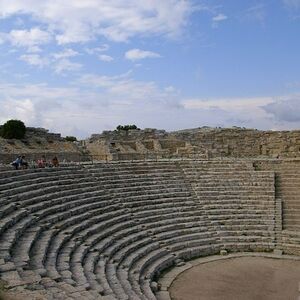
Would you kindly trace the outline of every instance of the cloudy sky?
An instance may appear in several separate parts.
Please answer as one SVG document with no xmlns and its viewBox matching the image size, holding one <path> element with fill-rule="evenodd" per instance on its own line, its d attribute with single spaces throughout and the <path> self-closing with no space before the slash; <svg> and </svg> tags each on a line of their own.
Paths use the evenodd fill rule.
<svg viewBox="0 0 300 300">
<path fill-rule="evenodd" d="M 300 0 L 108 0 L 0 0 L 0 124 L 11 118 L 21 119 L 29 126 L 45 127 L 62 134 L 83 137 L 106 130 L 114 129 L 118 124 L 135 124 L 142 128 L 148 127 L 172 130 L 205 126 L 219 126 L 226 127 L 237 126 L 264 129 L 300 129 Z"/>
</svg>

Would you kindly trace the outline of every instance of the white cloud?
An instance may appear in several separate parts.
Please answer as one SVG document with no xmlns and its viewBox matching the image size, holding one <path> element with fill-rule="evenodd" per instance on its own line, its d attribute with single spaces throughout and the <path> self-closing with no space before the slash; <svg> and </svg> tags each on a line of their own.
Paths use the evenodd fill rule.
<svg viewBox="0 0 300 300">
<path fill-rule="evenodd" d="M 79 55 L 79 53 L 71 49 L 65 49 L 64 51 L 58 52 L 47 56 L 49 57 L 43 57 L 40 55 L 35 53 L 25 54 L 20 56 L 20 59 L 30 65 L 39 67 L 43 67 L 47 66 L 54 70 L 54 72 L 58 74 L 62 74 L 66 72 L 74 71 L 78 71 L 82 68 L 82 64 L 70 61 L 69 57 L 73 57 Z"/>
<path fill-rule="evenodd" d="M 225 15 L 223 14 L 219 14 L 211 19 L 213 20 L 211 21 L 216 22 L 220 22 L 228 19 L 229 18 Z"/>
<path fill-rule="evenodd" d="M 285 95 L 287 96 L 275 97 L 237 98 L 215 99 L 186 99 L 181 102 L 185 110 L 201 113 L 205 112 L 213 118 L 209 122 L 213 121 L 210 125 L 214 126 L 218 123 L 222 124 L 223 127 L 240 126 L 251 128 L 265 129 L 284 130 L 298 129 L 300 126 L 300 95 Z"/>
<path fill-rule="evenodd" d="M 49 63 L 49 61 L 45 58 L 44 58 L 37 54 L 25 54 L 20 56 L 20 60 L 24 61 L 28 64 L 34 66 L 43 67 L 48 65 Z"/>
<path fill-rule="evenodd" d="M 164 90 L 167 92 L 174 92 L 177 90 L 172 86 L 167 86 Z"/>
<path fill-rule="evenodd" d="M 0 33 L 0 45 L 6 42 L 7 38 L 6 34 L 1 32 Z"/>
<path fill-rule="evenodd" d="M 263 106 L 264 111 L 274 116 L 275 119 L 280 122 L 300 122 L 300 95 L 294 95 L 296 96 L 292 96 L 268 103 L 267 105 Z"/>
<path fill-rule="evenodd" d="M 82 64 L 73 62 L 66 58 L 65 58 L 58 60 L 55 64 L 53 68 L 54 68 L 55 72 L 61 74 L 61 73 L 65 73 L 67 71 L 77 71 L 81 69 L 82 68 Z"/>
<path fill-rule="evenodd" d="M 7 38 L 12 44 L 12 45 L 20 47 L 32 47 L 48 43 L 51 39 L 51 35 L 48 32 L 41 30 L 37 27 L 33 28 L 29 29 L 31 30 L 12 30 L 8 33 Z"/>
<path fill-rule="evenodd" d="M 63 50 L 62 52 L 54 53 L 51 55 L 56 59 L 60 59 L 64 58 L 73 57 L 79 55 L 79 53 L 78 52 L 73 50 L 73 49 L 68 48 L 68 49 Z"/>
<path fill-rule="evenodd" d="M 220 23 L 228 19 L 229 18 L 225 15 L 223 14 L 219 14 L 217 15 L 212 18 L 212 27 L 214 28 L 218 28 L 219 24 Z"/>
<path fill-rule="evenodd" d="M 28 1 L 12 0 L 0 0 L 0 18 L 7 18 L 14 15 L 28 15 L 48 26 L 50 31 L 54 33 L 56 39 L 59 44 L 64 44 L 78 42 L 85 42 L 91 40 L 95 37 L 101 35 L 110 40 L 117 41 L 125 41 L 137 35 L 161 35 L 174 37 L 179 35 L 186 24 L 189 16 L 193 11 L 192 1 L 188 0 L 166 0 L 162 1 L 152 0 L 143 1 L 137 0 L 91 0 L 85 1 L 79 0 L 67 1 L 63 2 L 56 0 L 32 0 Z"/>
<path fill-rule="evenodd" d="M 23 121 L 27 124 L 32 122 L 36 119 L 37 115 L 37 111 L 33 102 L 29 99 L 16 100 L 14 99 L 8 99 L 10 100 L 3 102 L 5 103 L 1 103 L 0 124 L 2 124 L 6 121 L 10 119 L 19 119 Z"/>
<path fill-rule="evenodd" d="M 104 44 L 99 47 L 91 48 L 87 48 L 85 49 L 86 53 L 91 54 L 89 55 L 96 54 L 103 52 L 108 51 L 110 47 L 109 46 L 108 44 Z"/>
<path fill-rule="evenodd" d="M 231 111 L 233 110 L 238 111 L 250 109 L 249 110 L 271 103 L 274 99 L 271 97 L 258 97 L 256 98 L 234 98 L 202 99 L 188 99 L 183 101 L 184 107 L 188 109 L 200 109 L 214 107 L 218 107 L 221 109 Z"/>
<path fill-rule="evenodd" d="M 102 54 L 98 56 L 100 60 L 106 62 L 110 62 L 114 60 L 114 58 L 108 55 L 106 55 Z"/>
<path fill-rule="evenodd" d="M 213 115 L 214 124 L 220 123 L 223 126 L 243 126 L 257 128 L 271 128 L 274 126 L 274 122 L 270 121 L 267 113 L 262 107 L 271 103 L 275 100 L 271 97 L 258 97 L 254 98 L 241 98 L 207 99 L 187 99 L 182 101 L 181 103 L 185 109 L 195 111 L 205 111 Z"/>
<path fill-rule="evenodd" d="M 50 87 L 46 84 L 39 84 L 35 85 L 25 84 L 6 84 L 0 83 L 0 89 L 1 93 L 0 102 L 1 107 L 0 114 L 0 124 L 10 119 L 14 119 L 14 118 L 23 120 L 28 126 L 45 127 L 57 132 L 62 132 L 65 134 L 71 134 L 74 127 L 73 122 L 77 123 L 77 116 L 84 128 L 84 123 L 80 114 L 80 109 L 84 116 L 85 110 L 85 106 L 80 104 L 81 99 L 87 99 L 87 101 L 92 101 L 97 96 L 87 92 L 83 93 L 76 88 L 64 87 L 65 88 Z"/>
<path fill-rule="evenodd" d="M 131 49 L 125 53 L 125 58 L 129 60 L 134 61 L 143 59 L 148 58 L 157 58 L 161 57 L 160 54 L 150 51 L 146 51 L 138 49 Z"/>
<path fill-rule="evenodd" d="M 289 82 L 284 85 L 288 88 L 300 88 L 300 81 L 291 81 L 293 82 Z"/>
<path fill-rule="evenodd" d="M 100 60 L 106 62 L 110 62 L 114 60 L 114 58 L 112 56 L 104 54 L 102 53 L 108 51 L 110 47 L 109 46 L 108 44 L 104 44 L 99 47 L 91 48 L 87 48 L 85 49 L 86 53 L 90 54 L 91 55 L 97 55 Z"/>
<path fill-rule="evenodd" d="M 142 101 L 148 98 L 148 99 L 161 98 L 163 93 L 159 89 L 154 82 L 150 82 L 136 81 L 130 77 L 131 71 L 127 72 L 127 73 L 116 76 L 101 76 L 93 74 L 86 74 L 81 77 L 78 82 L 80 84 L 87 87 L 91 87 L 101 89 L 111 95 L 135 101 L 138 100 Z"/>
<path fill-rule="evenodd" d="M 295 9 L 296 10 L 300 9 L 300 0 L 283 0 L 284 5 L 289 8 L 291 9 Z"/>
<path fill-rule="evenodd" d="M 0 103 L 1 107 L 5 104 L 8 108 L 0 111 L 0 121 L 4 122 L 8 117 L 11 118 L 17 117 L 26 121 L 27 125 L 32 126 L 41 126 L 46 127 L 53 131 L 61 132 L 64 134 L 77 134 L 80 127 L 81 137 L 94 132 L 100 132 L 105 129 L 114 129 L 118 124 L 131 122 L 141 124 L 141 126 L 150 127 L 151 122 L 155 123 L 151 115 L 155 116 L 162 106 L 165 110 L 171 111 L 167 100 L 173 98 L 170 90 L 167 94 L 153 82 L 146 82 L 136 81 L 130 77 L 130 72 L 116 76 L 106 76 L 88 75 L 82 76 L 81 82 L 76 82 L 73 86 L 61 88 L 55 87 L 50 87 L 46 84 L 31 85 L 21 84 L 0 84 Z M 22 103 L 27 100 L 31 102 L 26 115 L 26 104 L 23 105 L 25 112 L 18 115 L 15 109 L 16 103 Z M 80 88 L 84 85 L 84 89 Z M 146 119 L 148 120 L 143 124 Z"/>
<path fill-rule="evenodd" d="M 28 48 L 27 47 L 27 52 L 32 53 L 37 53 L 42 52 L 42 49 L 38 46 L 32 46 Z"/>
<path fill-rule="evenodd" d="M 266 9 L 265 5 L 261 3 L 250 7 L 245 11 L 241 17 L 242 20 L 252 21 L 260 23 L 260 25 L 264 26 L 266 17 Z"/>
<path fill-rule="evenodd" d="M 128 72 L 117 76 L 102 76 L 90 74 L 83 75 L 80 81 L 74 82 L 74 86 L 56 87 L 51 87 L 47 84 L 30 85 L 26 84 L 6 84 L 0 83 L 0 123 L 12 118 L 16 118 L 24 120 L 28 126 L 42 126 L 56 132 L 60 132 L 65 135 L 78 134 L 82 137 L 105 130 L 113 129 L 119 124 L 135 123 L 140 127 L 153 127 L 171 130 L 204 126 L 242 126 L 263 129 L 295 129 L 300 127 L 300 100 L 299 96 L 292 96 L 280 97 L 280 101 L 270 97 L 211 99 L 185 99 L 181 100 L 181 96 L 175 87 L 171 86 L 161 88 L 154 82 L 137 81 L 132 78 L 132 73 Z"/>
</svg>

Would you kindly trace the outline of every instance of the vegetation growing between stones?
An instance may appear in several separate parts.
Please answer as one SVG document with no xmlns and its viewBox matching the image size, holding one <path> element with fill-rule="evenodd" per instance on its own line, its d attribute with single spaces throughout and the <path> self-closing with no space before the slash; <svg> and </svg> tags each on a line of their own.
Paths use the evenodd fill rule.
<svg viewBox="0 0 300 300">
<path fill-rule="evenodd" d="M 6 290 L 5 289 L 5 287 L 6 283 L 4 281 L 0 280 L 0 291 Z"/>
<path fill-rule="evenodd" d="M 26 127 L 24 123 L 22 121 L 18 120 L 10 120 L 0 127 L 0 136 L 6 139 L 20 139 L 24 138 L 26 131 Z"/>
<path fill-rule="evenodd" d="M 4 281 L 0 280 L 0 300 L 4 300 L 7 299 L 4 293 L 4 292 L 6 289 L 6 283 Z"/>
</svg>

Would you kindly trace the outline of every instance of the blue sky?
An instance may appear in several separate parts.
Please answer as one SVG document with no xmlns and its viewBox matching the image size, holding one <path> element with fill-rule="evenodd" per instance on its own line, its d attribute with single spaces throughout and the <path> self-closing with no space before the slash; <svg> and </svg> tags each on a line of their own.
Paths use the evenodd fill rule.
<svg viewBox="0 0 300 300">
<path fill-rule="evenodd" d="M 299 129 L 300 123 L 300 0 L 163 0 L 110 0 L 73 0 L 67 1 L 51 0 L 0 0 L 0 124 L 11 118 L 21 119 L 29 126 L 45 127 L 62 134 L 86 137 L 93 133 L 114 129 L 119 124 L 135 124 L 142 128 L 148 127 L 172 130 L 205 126 L 240 127 L 277 130 Z"/>
</svg>

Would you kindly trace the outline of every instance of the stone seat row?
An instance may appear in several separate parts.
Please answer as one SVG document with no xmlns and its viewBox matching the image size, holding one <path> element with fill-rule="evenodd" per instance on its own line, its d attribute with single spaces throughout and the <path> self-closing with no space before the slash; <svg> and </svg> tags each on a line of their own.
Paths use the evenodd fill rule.
<svg viewBox="0 0 300 300">
<path fill-rule="evenodd" d="M 222 199 L 226 200 L 230 196 L 225 193 L 215 205 L 213 217 L 205 213 L 205 208 L 201 204 L 202 198 L 196 196 L 185 182 L 186 178 L 177 164 L 172 177 L 165 175 L 170 173 L 167 169 L 156 172 L 148 173 L 151 185 L 147 186 L 143 175 L 135 178 L 129 173 L 121 180 L 116 170 L 107 173 L 108 177 L 102 172 L 94 172 L 87 168 L 82 172 L 87 174 L 81 183 L 79 173 L 71 183 L 66 177 L 63 185 L 48 189 L 40 179 L 35 182 L 36 186 L 41 185 L 38 191 L 26 191 L 15 187 L 10 190 L 9 185 L 4 190 L 4 200 L 7 214 L 6 224 L 3 228 L 2 237 L 5 242 L 1 252 L 7 263 L 12 263 L 11 270 L 18 273 L 20 279 L 25 280 L 30 271 L 33 282 L 54 286 L 49 288 L 53 293 L 63 287 L 65 297 L 72 297 L 77 293 L 91 299 L 111 296 L 115 299 L 156 299 L 150 286 L 152 281 L 166 268 L 186 259 L 217 252 L 222 248 L 230 248 L 234 251 L 264 247 L 270 249 L 275 246 L 273 236 L 266 231 L 273 226 L 273 219 L 263 213 L 265 206 L 261 206 L 254 196 L 247 200 L 242 200 L 237 208 L 233 206 L 222 212 Z M 126 181 L 131 177 L 132 186 L 126 189 Z M 46 189 L 47 198 L 41 191 Z M 239 195 L 231 197 L 238 201 Z M 10 206 L 18 201 L 19 206 Z M 247 221 L 242 226 L 241 219 Z M 241 189 L 237 183 L 235 189 Z M 263 195 L 267 201 L 269 195 Z M 228 230 L 237 230 L 237 234 Z M 18 197 L 20 192 L 24 198 Z M 169 169 L 174 167 L 171 162 Z M 241 209 L 240 215 L 236 210 Z"/>
<path fill-rule="evenodd" d="M 86 173 L 84 172 L 73 172 L 67 173 L 61 172 L 61 174 L 52 173 L 48 176 L 44 176 L 30 177 L 28 175 L 28 179 L 25 179 L 7 182 L 7 180 L 2 180 L 2 183 L 0 183 L 0 193 L 3 191 L 10 189 L 17 188 L 22 188 L 26 187 L 29 189 L 30 186 L 34 186 L 36 189 L 40 186 L 38 185 L 45 186 L 46 184 L 50 185 L 54 185 L 59 184 L 60 181 L 64 180 L 68 180 L 80 178 L 88 178 Z M 45 175 L 42 172 L 41 175 Z"/>
<path fill-rule="evenodd" d="M 5 171 L 0 172 L 0 177 L 1 181 L 3 179 L 7 180 L 12 181 L 31 176 L 35 177 L 44 174 L 44 176 L 48 176 L 46 174 L 56 173 L 57 174 L 60 172 L 66 173 L 67 172 L 71 172 L 82 168 L 79 166 L 67 166 L 69 167 L 55 168 L 41 168 L 33 169 L 13 170 Z"/>
<path fill-rule="evenodd" d="M 202 172 L 198 171 L 192 172 L 186 170 L 188 169 L 183 169 L 185 174 L 188 176 L 191 176 L 191 180 L 193 175 L 195 180 L 196 179 L 212 179 L 217 176 L 221 177 L 226 178 L 230 181 L 238 180 L 239 177 L 242 176 L 246 179 L 250 179 L 259 177 L 260 176 L 264 177 L 267 181 L 268 177 L 271 181 L 274 176 L 273 172 L 268 171 L 264 171 L 260 172 L 256 171 L 252 171 L 252 173 L 249 172 L 251 171 L 230 172 L 226 172 L 228 173 L 218 171 L 212 172 Z"/>
<path fill-rule="evenodd" d="M 291 227 L 290 225 L 288 229 L 282 231 L 281 240 L 281 247 L 285 253 L 293 255 L 299 255 L 300 251 L 300 233 L 299 235 L 300 228 L 300 224 L 292 226 Z"/>
<path fill-rule="evenodd" d="M 27 183 L 35 184 L 40 183 L 55 181 L 57 178 L 56 182 L 57 181 L 64 179 L 64 178 L 69 179 L 73 177 L 77 177 L 81 176 L 86 177 L 92 175 L 82 171 L 70 172 L 66 173 L 66 172 L 61 171 L 57 174 L 58 173 L 50 173 L 50 177 L 46 172 L 47 176 L 45 176 L 45 173 L 37 172 L 39 173 L 28 173 L 26 177 L 27 178 L 29 178 L 27 180 L 23 179 L 19 179 L 22 180 L 22 185 L 26 186 Z M 1 185 L 1 190 L 6 189 L 4 188 L 9 188 L 20 185 L 18 181 L 16 180 L 11 180 L 11 177 L 10 180 L 4 179 L 2 180 Z M 111 178 L 107 176 L 104 178 L 108 181 L 111 179 L 118 179 L 120 181 L 124 180 L 123 181 L 125 182 L 132 177 L 130 174 L 127 174 L 127 177 L 123 178 L 118 175 L 114 174 L 115 175 Z M 156 179 L 151 177 L 149 178 L 141 176 L 137 177 L 139 178 L 134 178 L 132 179 L 136 181 L 137 179 L 141 180 L 145 180 L 145 182 L 150 181 Z M 157 179 L 157 180 L 161 180 L 163 177 L 158 174 Z M 171 179 L 176 179 L 176 177 L 174 178 L 171 177 Z M 163 175 L 167 175 L 165 174 L 160 174 Z"/>
<path fill-rule="evenodd" d="M 49 215 L 54 212 L 58 213 L 60 211 L 64 213 L 65 212 L 70 213 L 71 212 L 67 210 L 71 210 L 73 206 L 77 208 L 81 206 L 79 205 L 84 205 L 84 207 L 88 206 L 92 209 L 94 207 L 90 205 L 95 202 L 96 207 L 107 205 L 103 202 L 99 202 L 100 199 L 103 201 L 108 199 L 102 197 L 102 199 L 98 196 L 99 197 L 94 197 L 89 199 L 82 199 L 78 200 L 73 198 L 68 199 L 73 201 L 71 201 L 70 205 L 67 197 L 61 198 L 61 200 L 59 200 L 59 198 L 55 200 L 50 203 L 50 209 L 49 206 L 43 207 L 40 205 L 37 207 L 40 209 L 45 208 L 47 209 L 43 211 L 39 211 L 38 209 L 31 207 L 31 211 L 29 207 L 26 208 L 28 209 L 30 213 L 34 212 L 34 217 L 37 218 L 42 218 L 45 222 L 45 218 L 48 214 Z M 157 209 L 158 209 L 165 206 L 163 203 L 163 206 L 152 205 L 156 208 Z M 13 218 L 10 216 L 6 217 L 9 221 L 17 218 L 18 217 Z M 21 211 L 20 217 L 24 216 L 24 211 Z M 4 225 L 3 228 L 4 230 L 9 225 Z M 139 203 L 135 203 L 137 204 L 139 208 L 140 207 Z M 55 205 L 54 206 L 55 203 L 53 202 L 60 203 Z M 4 220 L 2 224 L 6 224 Z M 174 207 L 175 202 L 172 202 Z M 178 204 L 181 204 L 181 200 L 180 203 Z M 130 205 L 133 206 L 135 205 Z"/>
</svg>

